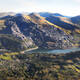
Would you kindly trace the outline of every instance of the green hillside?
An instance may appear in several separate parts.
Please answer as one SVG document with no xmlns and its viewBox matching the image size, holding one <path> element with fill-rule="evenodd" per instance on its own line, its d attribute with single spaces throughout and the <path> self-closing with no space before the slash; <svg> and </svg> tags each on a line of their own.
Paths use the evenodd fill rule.
<svg viewBox="0 0 80 80">
<path fill-rule="evenodd" d="M 52 54 L 45 54 L 47 53 L 43 54 L 39 53 L 32 54 L 24 53 L 26 54 L 8 53 L 10 54 L 6 53 L 4 55 L 0 55 L 0 80 L 79 80 L 80 78 L 80 52 L 73 52 L 75 53 L 59 54 L 60 55 Z M 13 55 L 14 54 L 16 55 Z"/>
<path fill-rule="evenodd" d="M 12 35 L 10 35 L 0 34 L 0 49 L 3 49 L 8 50 L 14 52 L 24 50 L 27 48 L 23 45 L 22 41 L 16 38 Z"/>
</svg>

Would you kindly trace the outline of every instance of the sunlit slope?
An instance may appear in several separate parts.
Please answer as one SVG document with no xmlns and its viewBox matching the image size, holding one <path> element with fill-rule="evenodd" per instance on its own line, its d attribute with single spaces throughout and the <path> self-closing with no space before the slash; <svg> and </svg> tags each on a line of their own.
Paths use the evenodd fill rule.
<svg viewBox="0 0 80 80">
<path fill-rule="evenodd" d="M 43 29 L 43 27 L 47 27 L 48 30 L 50 27 L 58 28 L 56 29 L 62 30 L 60 31 L 66 33 L 66 35 L 70 35 L 74 37 L 72 38 L 71 36 L 70 38 L 72 39 L 69 39 L 69 42 L 72 42 L 73 43 L 72 46 L 79 46 L 80 44 L 79 45 L 80 37 L 79 36 L 80 30 L 76 28 L 78 27 L 74 26 L 74 24 L 70 22 L 68 18 L 62 17 L 60 17 L 60 20 L 64 23 L 68 24 L 69 25 L 65 26 L 64 25 L 63 23 L 63 28 L 62 26 L 55 25 L 55 24 L 47 20 L 45 19 L 47 18 L 42 17 L 38 14 L 33 13 L 27 16 L 24 16 L 24 18 L 30 21 L 31 21 L 36 24 L 41 25 L 40 27 L 42 31 Z M 62 42 L 67 43 L 69 43 L 65 40 Z M 50 44 L 54 44 L 55 43 L 47 42 Z M 64 28 L 64 27 L 70 27 L 68 29 Z M 74 38 L 76 40 L 70 40 L 73 39 Z M 70 30 L 70 28 L 71 28 L 71 29 Z M 67 38 L 66 37 L 66 39 L 67 39 Z"/>
<path fill-rule="evenodd" d="M 67 29 L 61 28 L 61 27 L 54 24 L 48 21 L 43 17 L 40 16 L 40 15 L 32 13 L 33 14 L 27 15 L 29 16 L 24 16 L 25 18 L 30 20 L 37 24 L 42 25 L 49 25 L 57 28 L 63 31 L 67 34 L 70 34 L 72 32 L 69 30 L 65 30 Z"/>
<path fill-rule="evenodd" d="M 0 30 L 4 29 L 6 27 L 5 24 L 5 20 L 0 20 Z"/>
<path fill-rule="evenodd" d="M 76 32 L 76 33 L 80 33 L 80 28 L 76 25 L 73 23 L 72 23 L 70 18 L 62 17 L 58 16 L 60 17 L 52 16 L 48 16 L 50 17 L 46 17 L 45 19 L 50 22 L 58 26 L 59 26 L 64 29 L 67 30 L 71 31 L 71 33 Z"/>
</svg>

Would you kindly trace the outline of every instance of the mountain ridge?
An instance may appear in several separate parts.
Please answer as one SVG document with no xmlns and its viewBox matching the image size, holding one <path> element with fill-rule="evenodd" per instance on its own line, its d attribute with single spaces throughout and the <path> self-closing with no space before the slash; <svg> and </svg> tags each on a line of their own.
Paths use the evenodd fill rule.
<svg viewBox="0 0 80 80">
<path fill-rule="evenodd" d="M 36 46 L 40 48 L 51 49 L 65 49 L 74 47 L 78 47 L 79 45 L 79 39 L 80 41 L 79 37 L 76 36 L 76 38 L 74 38 L 74 33 L 72 36 L 73 31 L 72 33 L 71 30 L 64 29 L 60 26 L 56 25 L 49 21 L 45 18 L 39 15 L 39 14 L 32 13 L 28 15 L 18 15 L 5 17 L 1 19 L 0 18 L 0 22 L 2 20 L 4 20 L 4 25 L 3 25 L 1 26 L 4 26 L 5 24 L 6 27 L 2 28 L 4 27 L 1 28 L 0 33 L 0 34 L 4 34 L 4 35 L 8 34 L 13 35 L 17 38 L 21 39 L 26 47 L 27 48 L 29 48 L 36 47 Z"/>
</svg>

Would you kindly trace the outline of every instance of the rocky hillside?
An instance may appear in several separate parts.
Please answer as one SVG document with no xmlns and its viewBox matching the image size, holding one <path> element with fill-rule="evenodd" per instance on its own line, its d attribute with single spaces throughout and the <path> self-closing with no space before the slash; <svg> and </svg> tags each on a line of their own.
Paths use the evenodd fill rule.
<svg viewBox="0 0 80 80">
<path fill-rule="evenodd" d="M 9 16 L 10 17 L 4 18 L 4 20 L 0 20 L 1 21 L 1 25 L 0 28 L 2 28 L 0 29 L 0 35 L 3 35 L 6 37 L 9 35 L 11 38 L 10 40 L 9 37 L 6 39 L 6 38 L 4 38 L 5 41 L 5 45 L 3 45 L 3 43 L 2 42 L 3 41 L 3 36 L 0 37 L 2 39 L 2 41 L 0 40 L 1 45 L 2 43 L 1 50 L 3 47 L 4 46 L 5 49 L 7 49 L 7 47 L 9 47 L 9 49 L 8 50 L 14 51 L 15 48 L 15 51 L 17 51 L 17 49 L 19 49 L 19 51 L 24 50 L 29 48 L 35 47 L 35 44 L 32 41 L 30 37 L 28 37 L 26 38 L 25 35 L 23 35 L 23 33 L 19 30 L 19 28 L 17 27 L 16 23 L 8 19 L 12 19 L 13 20 L 13 17 L 12 16 Z M 15 39 L 18 39 L 17 41 L 20 43 L 19 45 L 15 42 Z M 13 50 L 11 49 L 11 46 L 13 47 Z M 3 23 L 2 21 L 4 21 Z M 15 46 L 15 44 L 17 45 Z M 22 47 L 20 48 L 20 46 Z M 9 39 L 9 42 L 8 39 Z M 23 43 L 21 44 L 21 43 Z M 13 42 L 14 41 L 14 42 Z M 24 47 L 24 48 L 23 48 Z M 21 49 L 22 48 L 22 49 Z"/>
<path fill-rule="evenodd" d="M 55 24 L 52 22 L 48 20 L 43 17 L 42 17 L 38 14 L 32 13 L 28 15 L 27 16 L 25 15 L 21 15 L 21 14 L 13 16 L 8 16 L 4 17 L 1 19 L 0 20 L 1 24 L 0 22 L 0 34 L 9 35 L 7 34 L 15 36 L 15 38 L 20 39 L 23 43 L 26 48 L 31 48 L 36 47 L 36 46 L 40 48 L 51 49 L 63 49 L 75 47 L 78 47 L 80 42 L 78 41 L 80 41 L 80 37 L 76 37 L 76 39 L 73 33 L 74 32 L 76 31 L 73 29 L 77 28 L 76 29 L 78 28 L 76 27 L 71 24 L 70 24 L 66 26 L 70 28 L 67 28 L 69 29 L 65 28 L 65 24 L 63 28 L 63 24 L 62 26 L 59 26 L 59 24 Z M 77 35 L 80 33 L 75 34 Z M 53 20 L 54 22 L 56 21 L 54 20 Z M 55 19 L 54 17 L 53 19 Z M 73 30 L 75 31 L 72 31 Z"/>
</svg>

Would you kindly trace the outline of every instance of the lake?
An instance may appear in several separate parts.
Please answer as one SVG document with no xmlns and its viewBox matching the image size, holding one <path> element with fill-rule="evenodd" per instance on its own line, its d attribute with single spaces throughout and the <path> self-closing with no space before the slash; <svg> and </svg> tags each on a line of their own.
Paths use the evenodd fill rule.
<svg viewBox="0 0 80 80">
<path fill-rule="evenodd" d="M 80 48 L 71 48 L 73 49 L 68 49 L 60 50 L 62 49 L 57 50 L 53 50 L 43 49 L 39 49 L 28 51 L 28 53 L 47 53 L 56 54 L 65 53 L 63 54 L 68 53 L 78 51 L 80 51 Z"/>
</svg>

